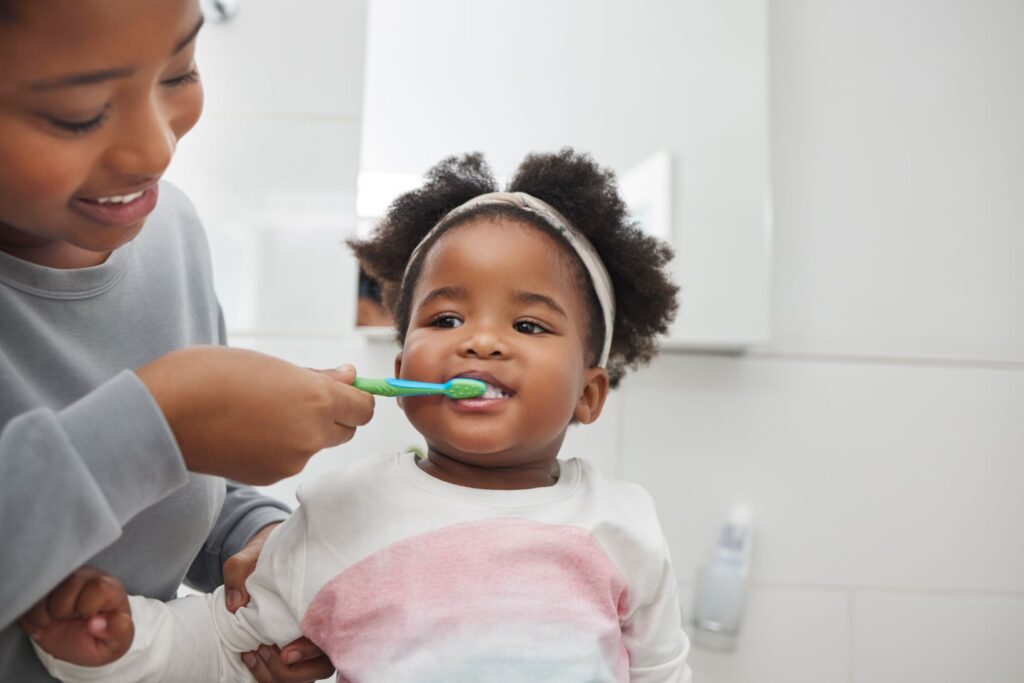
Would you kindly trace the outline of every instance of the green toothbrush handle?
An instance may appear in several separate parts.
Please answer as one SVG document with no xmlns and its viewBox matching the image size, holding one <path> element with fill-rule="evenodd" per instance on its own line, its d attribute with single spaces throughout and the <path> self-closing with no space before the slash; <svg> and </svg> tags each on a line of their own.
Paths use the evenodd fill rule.
<svg viewBox="0 0 1024 683">
<path fill-rule="evenodd" d="M 354 387 L 372 394 L 387 397 L 410 396 L 417 396 L 432 393 L 443 393 L 444 389 L 437 385 L 427 385 L 423 383 L 403 382 L 403 384 L 416 385 L 418 386 L 396 386 L 395 380 L 357 377 L 353 383 Z"/>
<path fill-rule="evenodd" d="M 376 395 L 391 397 L 403 395 L 400 389 L 388 384 L 385 379 L 366 378 L 362 377 L 356 377 L 353 383 L 354 387 L 363 391 Z"/>
</svg>

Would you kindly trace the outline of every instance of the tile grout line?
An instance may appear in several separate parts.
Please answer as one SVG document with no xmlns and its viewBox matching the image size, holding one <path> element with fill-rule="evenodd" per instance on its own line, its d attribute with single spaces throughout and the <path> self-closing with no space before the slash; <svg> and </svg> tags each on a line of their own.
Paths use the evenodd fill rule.
<svg viewBox="0 0 1024 683">
<path fill-rule="evenodd" d="M 857 651 L 856 634 L 857 615 L 856 610 L 856 591 L 847 591 L 847 627 L 848 631 L 847 636 L 847 683 L 854 683 L 856 676 L 856 655 Z"/>
</svg>

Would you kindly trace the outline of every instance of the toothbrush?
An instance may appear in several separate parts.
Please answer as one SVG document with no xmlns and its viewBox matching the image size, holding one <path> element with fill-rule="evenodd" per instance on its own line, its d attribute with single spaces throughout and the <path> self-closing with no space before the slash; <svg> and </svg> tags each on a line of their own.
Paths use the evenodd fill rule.
<svg viewBox="0 0 1024 683">
<path fill-rule="evenodd" d="M 390 397 L 403 396 L 435 395 L 442 394 L 453 399 L 465 399 L 478 397 L 485 393 L 487 384 L 483 381 L 469 378 L 455 378 L 443 384 L 430 383 L 396 379 L 378 379 L 357 377 L 352 385 L 356 388 L 372 394 Z"/>
</svg>

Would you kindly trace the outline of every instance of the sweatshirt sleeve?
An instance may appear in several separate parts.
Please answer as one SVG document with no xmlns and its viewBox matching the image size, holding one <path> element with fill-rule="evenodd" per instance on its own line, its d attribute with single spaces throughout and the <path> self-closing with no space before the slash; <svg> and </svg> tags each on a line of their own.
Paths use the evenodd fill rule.
<svg viewBox="0 0 1024 683">
<path fill-rule="evenodd" d="M 689 652 L 689 641 L 682 627 L 681 611 L 677 593 L 677 584 L 666 543 L 662 549 L 660 561 L 653 565 L 657 570 L 654 588 L 622 623 L 623 636 L 630 662 L 630 680 L 634 683 L 689 683 L 692 679 L 687 660 Z"/>
<path fill-rule="evenodd" d="M 284 503 L 263 495 L 252 487 L 227 480 L 227 490 L 220 514 L 204 546 L 193 562 L 186 576 L 187 583 L 194 588 L 206 592 L 212 591 L 223 583 L 223 565 L 226 560 L 243 548 L 253 535 L 268 524 L 285 521 L 291 511 Z"/>
<path fill-rule="evenodd" d="M 0 534 L 5 546 L 0 558 L 0 627 L 6 627 L 76 568 L 119 538 L 123 526 L 133 517 L 188 482 L 186 468 L 170 428 L 152 396 L 134 373 L 126 370 L 61 411 L 38 408 L 11 419 L 0 433 Z"/>
<path fill-rule="evenodd" d="M 246 582 L 252 598 L 249 605 L 232 614 L 226 610 L 222 587 L 210 594 L 192 596 L 167 603 L 138 596 L 129 597 L 135 630 L 134 638 L 129 651 L 116 661 L 101 667 L 81 667 L 52 657 L 33 644 L 41 661 L 51 675 L 66 683 L 101 681 L 113 683 L 191 683 L 195 681 L 250 682 L 255 679 L 241 660 L 241 653 L 254 650 L 264 643 L 274 643 L 282 647 L 301 636 L 298 613 L 302 579 L 305 569 L 305 523 L 301 508 L 269 536 L 255 571 Z"/>
<path fill-rule="evenodd" d="M 223 584 L 223 563 L 243 547 L 252 536 L 266 525 L 286 519 L 291 510 L 284 503 L 263 495 L 252 487 L 227 480 L 225 498 L 219 516 L 204 545 L 187 572 L 186 583 L 197 590 L 208 592 Z M 218 345 L 227 346 L 227 332 L 222 308 L 218 303 Z"/>
</svg>

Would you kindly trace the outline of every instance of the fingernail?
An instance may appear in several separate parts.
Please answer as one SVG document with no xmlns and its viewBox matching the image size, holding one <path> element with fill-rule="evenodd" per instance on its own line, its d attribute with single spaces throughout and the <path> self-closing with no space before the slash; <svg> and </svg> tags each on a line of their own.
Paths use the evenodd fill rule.
<svg viewBox="0 0 1024 683">
<path fill-rule="evenodd" d="M 42 632 L 38 631 L 33 631 L 30 635 L 30 637 L 34 640 L 40 640 L 42 637 Z"/>
<path fill-rule="evenodd" d="M 259 655 L 265 662 L 269 660 L 270 656 L 270 649 L 264 646 L 259 648 Z"/>
<path fill-rule="evenodd" d="M 251 669 L 255 666 L 256 662 L 255 656 L 251 653 L 247 652 L 247 653 L 242 654 L 242 658 L 247 667 Z"/>
<path fill-rule="evenodd" d="M 297 663 L 300 659 L 302 655 L 298 652 L 294 650 L 286 652 L 283 656 L 285 663 L 290 664 Z"/>
<path fill-rule="evenodd" d="M 344 365 L 337 366 L 334 370 L 341 372 L 347 372 L 355 370 L 354 366 L 350 364 L 342 364 Z"/>
<path fill-rule="evenodd" d="M 242 597 L 240 591 L 234 589 L 230 589 L 227 594 L 227 599 L 229 607 L 233 607 L 237 606 L 241 603 Z"/>
</svg>

